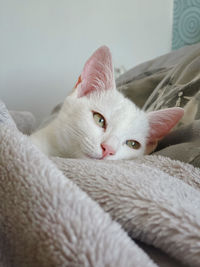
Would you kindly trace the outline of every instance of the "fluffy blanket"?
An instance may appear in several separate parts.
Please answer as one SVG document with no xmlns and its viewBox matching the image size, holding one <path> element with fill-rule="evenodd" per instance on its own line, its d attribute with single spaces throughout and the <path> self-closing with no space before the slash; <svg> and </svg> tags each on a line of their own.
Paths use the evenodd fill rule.
<svg viewBox="0 0 200 267">
<path fill-rule="evenodd" d="M 200 191 L 200 170 L 191 165 L 160 156 L 148 156 L 132 161 L 111 161 L 81 160 L 54 158 L 50 160 L 31 144 L 28 138 L 19 131 L 3 103 L 1 103 L 0 108 L 0 200 L 0 263 L 2 267 L 19 266 L 119 266 L 183 266 L 200 266 Z M 22 130 L 27 131 L 27 126 L 23 127 L 23 121 L 28 121 L 20 119 L 17 124 Z M 168 255 L 168 257 L 160 251 L 144 245 L 145 243 L 160 249 Z M 28 116 L 31 114 L 21 113 L 21 117 Z M 134 243 L 134 240 L 139 240 L 144 243 Z"/>
</svg>

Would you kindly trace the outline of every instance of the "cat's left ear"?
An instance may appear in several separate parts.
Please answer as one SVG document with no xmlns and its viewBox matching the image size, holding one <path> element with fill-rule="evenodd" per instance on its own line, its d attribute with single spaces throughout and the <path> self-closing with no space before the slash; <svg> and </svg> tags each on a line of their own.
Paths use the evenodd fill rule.
<svg viewBox="0 0 200 267">
<path fill-rule="evenodd" d="M 149 126 L 150 126 L 148 138 L 147 143 L 146 154 L 148 154 L 153 151 L 156 147 L 159 140 L 161 139 L 170 132 L 172 128 L 176 125 L 183 116 L 185 111 L 181 108 L 175 107 L 174 108 L 170 108 L 151 112 L 150 111 L 147 115 L 149 122 Z"/>
<path fill-rule="evenodd" d="M 90 57 L 86 63 L 80 76 L 79 77 L 75 87 L 78 91 L 78 97 L 81 97 L 89 94 L 94 91 L 100 91 L 107 90 L 115 88 L 114 71 L 113 73 L 112 57 L 109 48 L 105 46 L 102 46 L 94 52 L 94 54 Z"/>
</svg>

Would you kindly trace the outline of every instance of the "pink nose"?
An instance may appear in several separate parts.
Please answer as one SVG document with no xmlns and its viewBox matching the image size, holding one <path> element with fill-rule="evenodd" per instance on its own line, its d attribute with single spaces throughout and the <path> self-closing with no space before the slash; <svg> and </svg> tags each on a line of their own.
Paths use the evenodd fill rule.
<svg viewBox="0 0 200 267">
<path fill-rule="evenodd" d="M 102 152 L 102 158 L 104 158 L 109 155 L 114 155 L 116 153 L 114 149 L 110 146 L 104 143 L 101 144 Z"/>
</svg>

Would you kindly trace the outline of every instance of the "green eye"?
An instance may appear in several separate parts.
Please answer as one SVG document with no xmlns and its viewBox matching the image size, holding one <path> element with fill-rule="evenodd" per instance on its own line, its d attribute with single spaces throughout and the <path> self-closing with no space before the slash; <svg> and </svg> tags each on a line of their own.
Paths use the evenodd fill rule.
<svg viewBox="0 0 200 267">
<path fill-rule="evenodd" d="M 133 149 L 138 150 L 141 146 L 142 145 L 138 142 L 134 140 L 127 140 L 126 143 L 126 145 Z"/>
<path fill-rule="evenodd" d="M 99 127 L 100 125 L 100 127 L 105 129 L 106 127 L 106 122 L 104 117 L 100 114 L 96 112 L 93 112 L 93 116 L 94 120 Z"/>
</svg>

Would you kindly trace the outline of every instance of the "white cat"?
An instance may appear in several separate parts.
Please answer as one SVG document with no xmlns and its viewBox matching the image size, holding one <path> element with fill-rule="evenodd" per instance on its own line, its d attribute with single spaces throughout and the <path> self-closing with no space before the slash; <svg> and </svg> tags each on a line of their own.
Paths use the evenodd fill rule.
<svg viewBox="0 0 200 267">
<path fill-rule="evenodd" d="M 43 152 L 49 156 L 55 156 L 71 158 L 111 159 L 131 159 L 152 151 L 157 146 L 157 141 L 165 136 L 183 116 L 183 109 L 179 108 L 173 108 L 147 113 L 141 110 L 133 103 L 116 90 L 114 78 L 111 54 L 109 50 L 106 46 L 102 46 L 92 55 L 86 63 L 80 76 L 71 94 L 66 98 L 64 103 L 56 118 L 45 127 L 32 134 L 30 138 Z"/>
</svg>

